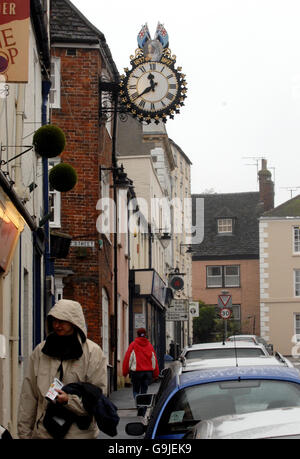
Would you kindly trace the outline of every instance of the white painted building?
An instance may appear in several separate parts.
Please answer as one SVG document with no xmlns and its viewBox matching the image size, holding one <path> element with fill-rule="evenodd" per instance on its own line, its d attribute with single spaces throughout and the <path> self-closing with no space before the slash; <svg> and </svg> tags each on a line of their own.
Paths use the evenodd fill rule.
<svg viewBox="0 0 300 459">
<path fill-rule="evenodd" d="M 259 221 L 260 251 L 260 322 L 261 336 L 274 345 L 274 349 L 285 355 L 299 355 L 300 327 L 300 194 L 290 200 L 263 214 Z"/>
<path fill-rule="evenodd" d="M 44 336 L 44 283 L 45 265 L 44 254 L 45 234 L 43 228 L 39 227 L 40 220 L 44 217 L 43 184 L 43 160 L 37 156 L 32 147 L 33 134 L 42 124 L 43 89 L 45 90 L 49 74 L 48 20 L 49 0 L 35 0 L 30 2 L 31 7 L 30 18 L 28 68 L 28 83 L 1 83 L 0 92 L 0 139 L 1 145 L 0 158 L 1 162 L 0 167 L 0 423 L 9 429 L 15 437 L 19 393 L 27 360 L 35 345 Z"/>
</svg>

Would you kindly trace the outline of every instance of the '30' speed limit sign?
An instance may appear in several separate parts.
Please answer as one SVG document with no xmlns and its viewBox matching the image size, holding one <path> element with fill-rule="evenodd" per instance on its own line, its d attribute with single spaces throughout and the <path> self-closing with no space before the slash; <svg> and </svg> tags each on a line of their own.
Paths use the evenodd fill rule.
<svg viewBox="0 0 300 459">
<path fill-rule="evenodd" d="M 230 319 L 230 318 L 232 314 L 231 309 L 227 308 L 223 308 L 220 310 L 220 314 L 221 318 L 227 320 L 225 319 Z"/>
</svg>

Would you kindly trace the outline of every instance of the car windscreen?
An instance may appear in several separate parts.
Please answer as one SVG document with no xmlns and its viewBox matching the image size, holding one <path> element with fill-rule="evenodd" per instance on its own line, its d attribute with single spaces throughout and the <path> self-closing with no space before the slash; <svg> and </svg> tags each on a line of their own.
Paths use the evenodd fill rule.
<svg viewBox="0 0 300 459">
<path fill-rule="evenodd" d="M 185 355 L 185 359 L 205 359 L 224 358 L 245 357 L 258 357 L 266 354 L 264 352 L 261 348 L 249 348 L 245 347 L 245 348 L 238 347 L 236 348 L 228 348 L 206 349 L 198 349 L 187 351 Z"/>
<path fill-rule="evenodd" d="M 189 428 L 201 420 L 209 419 L 220 416 L 230 414 L 239 414 L 275 408 L 294 406 L 300 406 L 300 384 L 285 381 L 269 380 L 238 380 L 234 381 L 229 381 L 209 383 L 190 386 L 180 390 L 170 399 L 163 412 L 158 427 L 156 437 L 185 432 Z"/>
</svg>

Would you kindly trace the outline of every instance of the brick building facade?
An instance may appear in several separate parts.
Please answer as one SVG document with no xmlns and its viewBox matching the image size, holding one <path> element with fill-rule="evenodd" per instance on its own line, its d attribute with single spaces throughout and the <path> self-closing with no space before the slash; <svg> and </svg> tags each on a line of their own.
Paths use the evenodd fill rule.
<svg viewBox="0 0 300 459">
<path fill-rule="evenodd" d="M 266 209 L 272 209 L 274 205 L 274 184 L 271 178 L 271 174 L 267 169 L 267 162 L 262 160 L 262 169 L 258 172 L 259 182 L 259 192 L 193 195 L 193 220 L 196 224 L 198 233 L 203 232 L 203 242 L 193 246 L 193 260 L 192 264 L 193 276 L 193 299 L 197 301 L 202 300 L 205 304 L 217 306 L 219 297 L 223 290 L 228 291 L 232 297 L 232 306 L 233 318 L 241 333 L 260 334 L 260 309 L 259 248 L 259 218 Z M 204 208 L 203 219 L 196 215 L 196 200 L 203 200 Z"/>
<path fill-rule="evenodd" d="M 97 220 L 100 214 L 96 204 L 103 194 L 103 187 L 100 174 L 100 168 L 112 168 L 112 157 L 111 124 L 101 120 L 99 113 L 100 101 L 99 82 L 104 76 L 115 82 L 119 76 L 103 34 L 90 24 L 69 0 L 51 0 L 51 43 L 53 87 L 51 123 L 59 126 L 66 134 L 66 147 L 60 159 L 70 164 L 76 169 L 78 177 L 77 185 L 70 191 L 59 196 L 60 206 L 60 217 L 57 222 L 52 221 L 52 232 L 57 231 L 68 234 L 73 238 L 67 259 L 55 259 L 56 297 L 72 298 L 81 303 L 86 317 L 89 337 L 103 347 L 108 359 L 108 363 L 112 364 L 111 319 L 114 313 L 113 284 L 113 249 L 111 235 L 100 234 L 97 229 Z M 107 169 L 106 178 L 106 192 L 111 196 L 112 173 Z"/>
</svg>

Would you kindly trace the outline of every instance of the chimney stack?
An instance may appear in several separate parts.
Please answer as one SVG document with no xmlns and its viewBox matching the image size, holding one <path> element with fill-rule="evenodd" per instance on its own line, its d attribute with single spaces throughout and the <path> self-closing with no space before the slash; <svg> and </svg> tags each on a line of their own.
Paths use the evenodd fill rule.
<svg viewBox="0 0 300 459">
<path fill-rule="evenodd" d="M 272 176 L 271 172 L 267 168 L 267 160 L 262 158 L 262 169 L 258 173 L 259 184 L 260 200 L 263 205 L 264 212 L 270 210 L 274 208 L 274 184 L 272 180 Z"/>
</svg>

